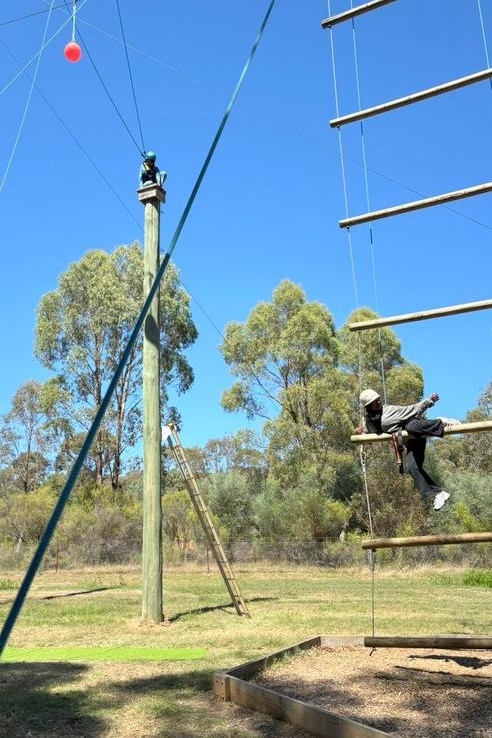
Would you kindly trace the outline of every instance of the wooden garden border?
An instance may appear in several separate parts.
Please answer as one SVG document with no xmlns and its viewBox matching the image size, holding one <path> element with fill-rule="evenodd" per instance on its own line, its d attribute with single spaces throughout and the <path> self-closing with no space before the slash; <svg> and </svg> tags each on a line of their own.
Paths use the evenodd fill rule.
<svg viewBox="0 0 492 738">
<path fill-rule="evenodd" d="M 278 659 L 290 654 L 316 647 L 323 647 L 349 645 L 364 645 L 363 637 L 347 636 L 316 636 L 266 656 L 214 674 L 213 692 L 215 697 L 224 701 L 231 701 L 240 706 L 264 713 L 319 736 L 334 738 L 384 738 L 390 734 L 328 711 L 324 709 L 281 694 L 246 680 L 257 674 Z"/>
</svg>

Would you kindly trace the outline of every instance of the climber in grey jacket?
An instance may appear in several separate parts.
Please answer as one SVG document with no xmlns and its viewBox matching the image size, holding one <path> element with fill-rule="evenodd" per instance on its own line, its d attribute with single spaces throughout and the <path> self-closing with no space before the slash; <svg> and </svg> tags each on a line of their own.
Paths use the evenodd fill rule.
<svg viewBox="0 0 492 738">
<path fill-rule="evenodd" d="M 442 437 L 446 426 L 457 422 L 446 418 L 428 419 L 422 417 L 426 409 L 431 407 L 440 399 L 436 393 L 416 404 L 404 406 L 392 405 L 383 405 L 379 394 L 371 389 L 365 389 L 360 396 L 360 401 L 365 413 L 364 424 L 355 429 L 355 434 L 366 433 L 393 433 L 401 429 L 408 431 L 408 438 L 405 443 L 407 452 L 406 457 L 408 471 L 411 475 L 417 488 L 424 500 L 432 501 L 434 510 L 440 510 L 449 498 L 449 493 L 439 487 L 423 468 L 427 437 Z"/>
</svg>

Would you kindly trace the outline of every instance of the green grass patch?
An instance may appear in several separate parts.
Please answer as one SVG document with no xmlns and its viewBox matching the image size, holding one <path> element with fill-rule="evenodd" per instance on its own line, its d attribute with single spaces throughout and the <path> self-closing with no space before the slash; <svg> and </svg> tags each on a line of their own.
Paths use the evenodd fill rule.
<svg viewBox="0 0 492 738">
<path fill-rule="evenodd" d="M 205 649 L 195 648 L 167 648 L 121 647 L 79 647 L 55 647 L 25 648 L 7 647 L 1 659 L 6 662 L 67 662 L 74 661 L 91 662 L 95 661 L 108 662 L 186 661 L 203 659 L 206 655 Z"/>
<path fill-rule="evenodd" d="M 0 579 L 0 591 L 13 590 L 17 589 L 17 584 L 13 581 L 9 579 L 1 578 Z"/>
<path fill-rule="evenodd" d="M 479 586 L 491 588 L 492 586 L 492 570 L 474 570 L 463 573 L 441 573 L 433 575 L 431 581 L 432 579 L 433 584 L 444 586 L 455 587 L 462 585 L 469 586 Z"/>
<path fill-rule="evenodd" d="M 463 577 L 463 584 L 471 586 L 482 586 L 492 588 L 492 570 L 478 570 L 466 573 Z"/>
</svg>

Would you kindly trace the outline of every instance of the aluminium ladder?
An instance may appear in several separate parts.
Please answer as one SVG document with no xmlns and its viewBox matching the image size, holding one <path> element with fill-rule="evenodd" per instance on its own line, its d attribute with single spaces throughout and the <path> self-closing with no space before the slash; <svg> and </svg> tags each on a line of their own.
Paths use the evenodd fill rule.
<svg viewBox="0 0 492 738">
<path fill-rule="evenodd" d="M 162 440 L 167 441 L 184 480 L 193 504 L 217 563 L 238 615 L 251 616 L 236 579 L 228 561 L 217 532 L 200 491 L 196 480 L 185 454 L 177 432 L 173 424 L 168 424 L 162 428 Z"/>
</svg>

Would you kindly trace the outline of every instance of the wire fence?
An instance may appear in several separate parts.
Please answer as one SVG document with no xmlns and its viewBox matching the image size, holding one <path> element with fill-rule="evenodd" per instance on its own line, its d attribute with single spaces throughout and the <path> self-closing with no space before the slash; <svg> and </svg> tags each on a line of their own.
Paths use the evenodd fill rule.
<svg viewBox="0 0 492 738">
<path fill-rule="evenodd" d="M 222 545 L 230 564 L 269 564 L 276 566 L 282 563 L 303 566 L 315 566 L 328 569 L 371 569 L 371 552 L 361 549 L 361 541 L 269 541 L 258 539 L 230 542 Z M 120 538 L 96 540 L 87 535 L 76 541 L 54 542 L 48 549 L 42 563 L 42 570 L 63 569 L 98 566 L 141 566 L 141 543 L 137 540 L 129 542 Z M 410 571 L 416 567 L 454 568 L 492 570 L 492 543 L 477 543 L 472 545 L 433 546 L 377 550 L 375 557 L 375 568 L 393 568 Z M 205 545 L 181 545 L 165 540 L 163 544 L 164 566 L 185 566 L 194 565 L 211 569 L 216 566 L 212 549 Z M 20 571 L 27 566 L 33 555 L 34 546 L 17 543 L 0 546 L 0 571 Z"/>
</svg>

